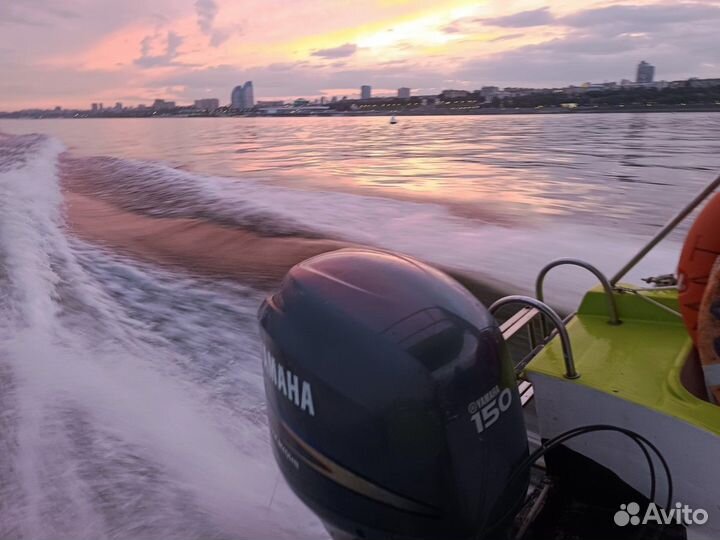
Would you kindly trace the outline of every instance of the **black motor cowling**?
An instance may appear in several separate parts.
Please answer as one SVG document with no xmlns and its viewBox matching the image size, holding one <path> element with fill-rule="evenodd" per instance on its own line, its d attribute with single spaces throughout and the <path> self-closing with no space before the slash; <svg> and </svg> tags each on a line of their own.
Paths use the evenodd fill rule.
<svg viewBox="0 0 720 540">
<path fill-rule="evenodd" d="M 509 477 L 529 451 L 514 375 L 499 328 L 491 315 L 467 290 L 443 273 L 410 258 L 366 249 L 345 249 L 312 258 L 291 268 L 278 293 L 265 300 L 259 313 L 264 350 L 263 363 L 268 412 L 275 457 L 292 490 L 321 518 L 334 537 L 384 539 L 462 539 L 471 537 L 511 515 L 512 504 L 524 498 L 526 479 L 507 487 Z"/>
</svg>

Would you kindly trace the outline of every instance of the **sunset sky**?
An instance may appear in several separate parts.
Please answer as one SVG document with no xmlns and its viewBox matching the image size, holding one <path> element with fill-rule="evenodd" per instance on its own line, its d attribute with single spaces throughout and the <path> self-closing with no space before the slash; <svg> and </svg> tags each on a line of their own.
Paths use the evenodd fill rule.
<svg viewBox="0 0 720 540">
<path fill-rule="evenodd" d="M 226 105 L 233 85 L 253 79 L 256 99 L 357 95 L 361 84 L 372 84 L 375 94 L 390 93 L 400 86 L 410 86 L 415 93 L 436 93 L 445 88 L 475 89 L 484 85 L 511 86 L 557 86 L 633 78 L 636 64 L 643 59 L 657 65 L 656 78 L 670 80 L 691 77 L 720 77 L 720 1 L 665 2 L 636 0 L 632 2 L 501 0 L 475 1 L 353 0 L 0 0 L 0 110 L 56 106 L 89 108 L 90 102 L 139 104 L 161 97 L 188 103 L 202 97 L 216 97 Z"/>
</svg>

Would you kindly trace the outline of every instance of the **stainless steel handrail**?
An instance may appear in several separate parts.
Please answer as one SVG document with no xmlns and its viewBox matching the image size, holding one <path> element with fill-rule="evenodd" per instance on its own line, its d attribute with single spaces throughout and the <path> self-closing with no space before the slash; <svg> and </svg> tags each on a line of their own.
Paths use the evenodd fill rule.
<svg viewBox="0 0 720 540">
<path fill-rule="evenodd" d="M 536 279 L 535 291 L 537 300 L 544 301 L 543 288 L 544 280 L 548 272 L 553 268 L 563 265 L 571 265 L 580 267 L 589 271 L 595 275 L 603 286 L 607 300 L 610 319 L 608 324 L 617 325 L 622 324 L 618 314 L 617 305 L 612 286 L 602 272 L 592 265 L 579 259 L 566 258 L 562 258 L 549 263 L 541 270 Z M 543 324 L 543 332 L 545 330 Z"/>
<path fill-rule="evenodd" d="M 675 216 L 627 263 L 610 279 L 610 284 L 614 286 L 622 278 L 653 248 L 662 240 L 686 217 L 710 195 L 716 189 L 720 186 L 720 175 L 713 181 Z"/>
<path fill-rule="evenodd" d="M 490 306 L 489 311 L 493 314 L 502 307 L 512 304 L 521 304 L 535 308 L 546 316 L 554 323 L 561 341 L 566 372 L 565 377 L 569 379 L 575 379 L 580 376 L 577 372 L 575 366 L 569 336 L 562 320 L 556 312 L 546 304 L 537 299 L 525 296 L 513 295 L 499 299 Z"/>
</svg>

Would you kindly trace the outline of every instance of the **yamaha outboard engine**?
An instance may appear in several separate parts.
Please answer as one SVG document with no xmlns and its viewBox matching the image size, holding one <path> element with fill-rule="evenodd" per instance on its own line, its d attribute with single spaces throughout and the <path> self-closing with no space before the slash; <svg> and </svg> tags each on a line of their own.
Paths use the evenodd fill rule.
<svg viewBox="0 0 720 540">
<path fill-rule="evenodd" d="M 307 260 L 291 269 L 278 292 L 263 303 L 259 313 L 264 350 L 264 376 L 273 449 L 278 465 L 293 491 L 321 518 L 334 538 L 447 540 L 473 538 L 513 517 L 514 506 L 523 500 L 527 486 L 527 475 L 509 485 L 508 480 L 529 450 L 514 374 L 495 318 L 464 288 L 443 273 L 417 261 L 390 253 L 361 249 L 344 249 Z"/>
</svg>

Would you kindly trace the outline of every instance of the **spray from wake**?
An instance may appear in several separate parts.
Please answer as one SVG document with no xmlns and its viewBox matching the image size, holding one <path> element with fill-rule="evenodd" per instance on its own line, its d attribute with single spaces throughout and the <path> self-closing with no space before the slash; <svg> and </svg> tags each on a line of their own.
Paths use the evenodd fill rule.
<svg viewBox="0 0 720 540">
<path fill-rule="evenodd" d="M 288 492 L 273 462 L 268 445 L 255 316 L 261 293 L 236 283 L 186 277 L 128 260 L 66 235 L 57 166 L 72 189 L 106 199 L 126 210 L 155 217 L 188 217 L 251 230 L 261 236 L 331 237 L 402 251 L 431 262 L 465 271 L 514 292 L 530 292 L 534 276 L 545 262 L 564 255 L 587 259 L 609 274 L 645 240 L 640 236 L 592 227 L 542 223 L 510 227 L 456 215 L 444 204 L 420 203 L 347 193 L 287 188 L 258 181 L 201 176 L 155 164 L 108 158 L 59 158 L 64 148 L 55 140 L 40 136 L 0 137 L 0 498 L 0 538 L 317 538 L 325 535 L 317 520 Z M 571 308 L 592 279 L 574 270 L 550 279 L 546 297 L 557 306 Z M 635 274 L 673 271 L 678 247 L 672 240 Z"/>
<path fill-rule="evenodd" d="M 62 145 L 41 135 L 0 139 L 0 330 L 0 538 L 198 538 L 317 537 L 323 534 L 319 524 L 290 494 L 280 482 L 267 442 L 254 316 L 259 297 L 255 291 L 234 284 L 210 282 L 167 274 L 68 238 L 63 228 L 62 203 L 55 167 Z"/>
<path fill-rule="evenodd" d="M 128 211 L 158 217 L 194 218 L 245 229 L 262 236 L 301 236 L 305 238 L 325 237 L 399 251 L 432 263 L 464 272 L 509 293 L 533 294 L 534 278 L 545 264 L 560 257 L 574 257 L 588 261 L 610 276 L 645 243 L 655 227 L 649 228 L 644 235 L 605 225 L 578 224 L 568 220 L 552 221 L 528 215 L 526 221 L 509 226 L 485 219 L 483 215 L 471 217 L 457 214 L 445 204 L 411 201 L 352 193 L 311 189 L 295 189 L 247 178 L 237 179 L 199 175 L 153 163 L 105 157 L 63 159 L 63 175 L 74 189 L 108 200 Z M 556 307 L 568 310 L 575 308 L 583 292 L 596 283 L 594 277 L 577 269 L 560 268 L 548 279 L 546 299 Z M 680 252 L 679 237 L 658 246 L 629 279 L 636 282 L 640 277 L 673 272 Z M 655 218 L 659 224 L 671 214 L 673 208 L 668 208 L 666 217 Z"/>
</svg>

